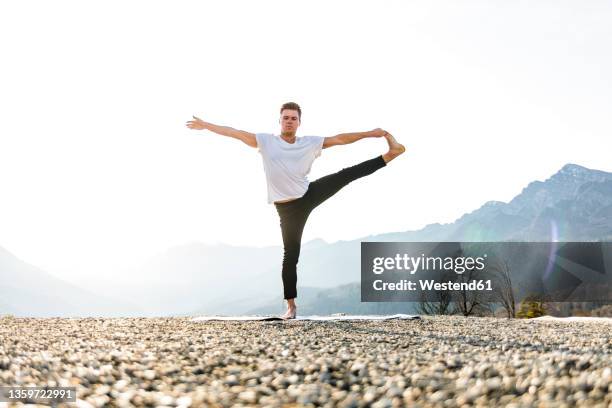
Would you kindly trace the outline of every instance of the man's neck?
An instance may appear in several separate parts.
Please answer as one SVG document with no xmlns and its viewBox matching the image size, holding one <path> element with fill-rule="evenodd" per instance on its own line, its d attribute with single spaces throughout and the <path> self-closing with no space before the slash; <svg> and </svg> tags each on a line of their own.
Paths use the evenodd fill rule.
<svg viewBox="0 0 612 408">
<path fill-rule="evenodd" d="M 291 143 L 295 142 L 296 138 L 296 136 L 295 132 L 282 132 L 280 136 L 286 141 L 286 142 Z"/>
</svg>

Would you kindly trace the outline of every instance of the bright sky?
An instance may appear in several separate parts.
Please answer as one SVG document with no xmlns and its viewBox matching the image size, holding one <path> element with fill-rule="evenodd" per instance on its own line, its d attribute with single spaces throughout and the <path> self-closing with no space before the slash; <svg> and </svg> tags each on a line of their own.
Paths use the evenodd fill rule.
<svg viewBox="0 0 612 408">
<path fill-rule="evenodd" d="M 612 52 L 612 3 L 605 1 L 354 1 L 114 1 L 5 1 L 0 6 L 1 61 L 0 73 L 0 246 L 29 262 L 59 276 L 118 275 L 157 252 L 182 243 L 196 242 L 262 246 L 282 244 L 277 213 L 266 201 L 265 177 L 259 152 L 233 139 L 184 127 L 193 114 L 211 122 L 253 132 L 278 132 L 279 105 L 290 100 L 301 104 L 304 116 L 298 134 L 327 136 L 382 127 L 406 145 L 407 153 L 370 178 L 356 181 L 312 213 L 304 233 L 304 242 L 317 237 L 330 241 L 354 239 L 376 233 L 419 229 L 432 222 L 450 222 L 490 200 L 508 201 L 532 180 L 547 178 L 568 162 L 611 172 Z M 386 152 L 384 139 L 367 139 L 354 144 L 326 149 L 312 167 L 311 180 Z"/>
</svg>

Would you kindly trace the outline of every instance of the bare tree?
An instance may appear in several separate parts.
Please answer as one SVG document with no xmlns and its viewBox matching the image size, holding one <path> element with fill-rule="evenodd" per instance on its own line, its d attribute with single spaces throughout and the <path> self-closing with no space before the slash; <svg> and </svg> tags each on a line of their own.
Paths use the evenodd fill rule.
<svg viewBox="0 0 612 408">
<path fill-rule="evenodd" d="M 474 314 L 490 314 L 491 312 L 490 296 L 486 292 L 479 290 L 468 290 L 463 287 L 466 285 L 461 285 L 461 289 L 454 292 L 454 303 L 456 311 L 467 317 Z M 482 276 L 482 271 L 478 269 L 474 265 L 470 267 L 465 267 L 465 271 L 461 274 L 457 274 L 456 282 L 463 283 L 468 283 L 480 280 Z M 465 256 L 465 252 L 461 249 L 453 256 L 456 258 Z"/>
<path fill-rule="evenodd" d="M 489 271 L 493 273 L 494 281 L 493 288 L 494 286 L 493 298 L 499 303 L 501 303 L 502 307 L 506 312 L 508 318 L 516 318 L 516 306 L 515 295 L 511 277 L 509 264 L 506 259 L 503 260 L 499 260 L 490 266 Z"/>
<path fill-rule="evenodd" d="M 462 288 L 455 292 L 455 307 L 457 311 L 467 317 L 474 314 L 489 313 L 492 311 L 486 295 L 482 292 L 478 290 L 469 290 Z M 474 280 L 479 280 L 481 273 L 474 267 L 468 269 L 462 274 L 458 275 L 457 283 L 468 283 Z"/>
<path fill-rule="evenodd" d="M 419 305 L 418 303 L 417 310 L 419 314 L 434 315 L 443 315 L 454 314 L 455 312 L 452 308 L 452 292 L 449 290 L 438 290 L 428 296 L 425 291 L 421 291 Z M 443 274 L 444 278 L 446 281 L 454 279 L 455 272 L 453 272 Z"/>
<path fill-rule="evenodd" d="M 464 284 L 461 290 L 437 290 L 433 293 L 428 293 L 422 292 L 420 301 L 418 307 L 419 313 L 432 315 L 451 314 L 459 313 L 465 316 L 469 316 L 475 314 L 487 314 L 491 313 L 490 298 L 487 293 L 481 290 L 466 290 Z M 483 273 L 474 265 L 469 267 L 465 265 L 463 273 L 457 273 L 456 270 L 439 271 L 438 281 L 456 283 L 468 283 L 474 280 L 479 280 Z M 455 259 L 465 258 L 465 253 L 463 249 L 459 249 L 450 256 Z"/>
</svg>

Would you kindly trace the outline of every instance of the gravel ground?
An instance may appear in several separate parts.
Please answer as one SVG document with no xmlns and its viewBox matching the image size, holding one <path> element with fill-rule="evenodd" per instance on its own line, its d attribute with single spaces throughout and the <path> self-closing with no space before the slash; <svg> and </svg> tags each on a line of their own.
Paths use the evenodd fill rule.
<svg viewBox="0 0 612 408">
<path fill-rule="evenodd" d="M 456 406 L 570 407 L 581 406 L 612 407 L 612 325 L 594 322 L 562 322 L 450 316 L 424 317 L 420 320 L 348 322 L 287 321 L 283 322 L 194 322 L 186 318 L 112 318 L 56 319 L 0 318 L 0 385 L 46 385 L 77 386 L 78 406 L 303 406 L 341 406 L 345 407 Z"/>
</svg>

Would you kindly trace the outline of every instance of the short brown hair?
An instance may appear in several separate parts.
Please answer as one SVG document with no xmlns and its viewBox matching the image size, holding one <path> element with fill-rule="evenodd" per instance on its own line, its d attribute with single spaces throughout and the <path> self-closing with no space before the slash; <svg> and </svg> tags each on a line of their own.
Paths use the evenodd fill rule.
<svg viewBox="0 0 612 408">
<path fill-rule="evenodd" d="M 292 102 L 288 102 L 283 104 L 280 110 L 280 114 L 282 114 L 283 110 L 287 109 L 292 110 L 297 110 L 298 112 L 298 116 L 301 122 L 301 110 L 300 106 L 296 103 Z"/>
</svg>

